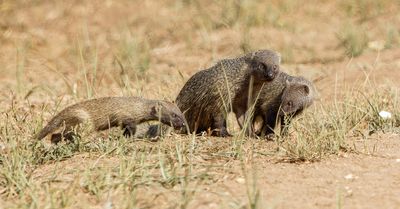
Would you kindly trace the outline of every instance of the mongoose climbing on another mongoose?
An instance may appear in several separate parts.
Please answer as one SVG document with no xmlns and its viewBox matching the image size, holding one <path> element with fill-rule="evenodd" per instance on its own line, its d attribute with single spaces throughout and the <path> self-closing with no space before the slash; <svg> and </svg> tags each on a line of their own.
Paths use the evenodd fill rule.
<svg viewBox="0 0 400 209">
<path fill-rule="evenodd" d="M 48 124 L 37 134 L 36 138 L 40 140 L 49 134 L 61 129 L 58 133 L 52 134 L 51 141 L 55 143 L 59 142 L 63 137 L 68 140 L 71 140 L 75 134 L 74 129 L 80 124 L 85 122 L 89 123 L 92 129 L 98 131 L 108 129 L 112 127 L 120 126 L 124 131 L 124 136 L 131 136 L 135 134 L 136 130 L 136 125 L 146 121 L 154 120 L 158 120 L 167 125 L 172 126 L 175 128 L 182 128 L 185 124 L 184 116 L 176 104 L 170 102 L 157 100 L 149 100 L 137 97 L 104 97 L 85 101 L 68 107 L 52 118 Z"/>
<path fill-rule="evenodd" d="M 230 135 L 226 128 L 226 114 L 233 111 L 237 117 L 241 117 L 245 114 L 248 107 L 249 88 L 251 88 L 250 96 L 259 91 L 264 82 L 271 82 L 279 75 L 280 57 L 279 53 L 269 50 L 259 50 L 242 56 L 237 58 L 222 60 L 210 68 L 198 72 L 189 79 L 181 90 L 175 101 L 177 105 L 184 113 L 190 133 L 194 132 L 199 133 L 205 131 L 211 131 L 211 135 L 225 137 Z"/>
</svg>

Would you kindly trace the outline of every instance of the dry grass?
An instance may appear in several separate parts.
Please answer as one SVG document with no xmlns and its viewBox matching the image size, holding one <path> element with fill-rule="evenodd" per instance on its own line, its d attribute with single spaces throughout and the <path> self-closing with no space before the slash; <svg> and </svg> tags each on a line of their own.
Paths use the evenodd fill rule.
<svg viewBox="0 0 400 209">
<path fill-rule="evenodd" d="M 224 1 L 175 0 L 161 1 L 46 1 L 2 0 L 0 4 L 0 102 L 1 106 L 0 127 L 0 208 L 195 208 L 199 207 L 230 208 L 273 208 L 275 204 L 266 202 L 262 199 L 257 162 L 312 162 L 343 153 L 374 153 L 375 149 L 359 150 L 354 144 L 354 140 L 367 140 L 382 133 L 398 133 L 399 119 L 399 104 L 397 88 L 374 81 L 369 73 L 392 68 L 394 60 L 381 60 L 374 54 L 399 48 L 399 4 L 394 1 L 359 0 L 355 1 L 314 1 L 306 3 L 295 1 L 228 0 Z M 37 141 L 31 138 L 53 115 L 69 104 L 89 98 L 111 95 L 132 95 L 150 98 L 173 100 L 186 80 L 196 71 L 207 67 L 220 58 L 237 55 L 258 48 L 272 48 L 282 53 L 284 65 L 291 72 L 302 74 L 315 81 L 320 93 L 320 100 L 293 123 L 288 137 L 278 137 L 273 141 L 245 138 L 232 120 L 229 127 L 235 136 L 227 139 L 198 136 L 169 135 L 156 142 L 125 139 L 117 129 L 94 134 L 84 133 L 80 139 L 72 143 L 51 145 L 44 141 Z M 237 198 L 214 189 L 222 180 L 231 178 L 243 185 L 245 197 Z M 356 74 L 361 81 L 356 86 L 337 79 L 332 71 Z M 382 109 L 393 113 L 393 119 L 384 120 L 378 114 Z M 351 65 L 353 57 L 366 55 L 362 65 Z M 338 193 L 337 208 L 344 204 Z M 307 69 L 294 67 L 304 63 Z"/>
</svg>

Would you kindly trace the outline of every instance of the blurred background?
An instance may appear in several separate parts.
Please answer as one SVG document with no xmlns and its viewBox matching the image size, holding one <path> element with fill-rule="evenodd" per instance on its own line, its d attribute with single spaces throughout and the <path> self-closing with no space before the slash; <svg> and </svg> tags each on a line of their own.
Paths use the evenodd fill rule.
<svg viewBox="0 0 400 209">
<path fill-rule="evenodd" d="M 212 0 L 0 0 L 0 122 L 0 208 L 241 208 L 395 208 L 399 207 L 400 117 L 399 93 L 400 65 L 400 0 Z M 60 110 L 76 102 L 95 97 L 131 95 L 149 98 L 174 100 L 187 79 L 196 72 L 211 66 L 220 59 L 238 56 L 249 51 L 266 48 L 276 50 L 282 54 L 282 69 L 290 74 L 303 76 L 313 81 L 319 93 L 317 101 L 294 122 L 289 136 L 272 141 L 247 139 L 240 133 L 234 117 L 228 117 L 228 128 L 236 137 L 225 139 L 201 136 L 197 137 L 176 135 L 168 136 L 157 142 L 124 139 L 119 129 L 84 135 L 76 142 L 52 146 L 49 141 L 33 140 L 33 136 Z M 379 115 L 380 111 L 392 112 L 392 119 Z"/>
<path fill-rule="evenodd" d="M 36 101 L 41 102 L 63 97 L 75 100 L 108 95 L 137 95 L 152 98 L 164 98 L 173 100 L 186 80 L 194 73 L 211 65 L 219 59 L 236 56 L 248 51 L 265 48 L 275 49 L 281 53 L 285 70 L 293 74 L 301 74 L 315 82 L 319 90 L 327 95 L 339 76 L 344 76 L 351 81 L 365 74 L 365 70 L 381 68 L 379 75 L 385 79 L 395 77 L 400 65 L 399 61 L 400 31 L 400 0 L 338 0 L 334 1 L 322 0 L 301 1 L 291 0 L 226 0 L 222 1 L 210 0 L 168 0 L 164 1 L 146 0 L 142 1 L 128 0 L 81 0 L 61 1 L 39 0 L 0 0 L 0 88 L 2 101 L 11 98 L 29 98 L 32 102 Z M 353 69 L 353 76 L 349 73 Z M 381 65 L 376 65 L 378 60 Z"/>
</svg>

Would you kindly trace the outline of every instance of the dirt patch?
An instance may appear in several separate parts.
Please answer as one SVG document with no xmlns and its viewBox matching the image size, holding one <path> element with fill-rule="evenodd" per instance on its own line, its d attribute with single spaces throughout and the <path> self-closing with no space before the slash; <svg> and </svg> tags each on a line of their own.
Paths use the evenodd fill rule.
<svg viewBox="0 0 400 209">
<path fill-rule="evenodd" d="M 1 115 L 0 138 L 0 208 L 236 208 L 398 208 L 400 204 L 400 168 L 399 107 L 400 29 L 399 5 L 392 1 L 311 1 L 306 4 L 296 1 L 183 1 L 179 0 L 157 1 L 34 1 L 4 0 L 0 3 L 0 95 Z M 157 142 L 134 141 L 121 137 L 119 130 L 86 136 L 78 143 L 50 146 L 35 142 L 32 137 L 54 113 L 71 104 L 93 97 L 130 95 L 169 100 L 173 100 L 187 79 L 197 71 L 213 65 L 217 60 L 261 48 L 272 48 L 282 53 L 284 71 L 296 75 L 301 75 L 313 81 L 319 93 L 318 101 L 295 124 L 292 133 L 285 142 L 251 139 L 180 136 L 176 135 L 168 136 Z M 380 119 L 377 113 L 382 110 L 392 111 L 392 120 Z M 240 131 L 231 116 L 230 128 L 236 137 Z M 329 117 L 322 117 L 342 108 L 346 111 Z M 334 130 L 319 135 L 323 130 Z"/>
</svg>

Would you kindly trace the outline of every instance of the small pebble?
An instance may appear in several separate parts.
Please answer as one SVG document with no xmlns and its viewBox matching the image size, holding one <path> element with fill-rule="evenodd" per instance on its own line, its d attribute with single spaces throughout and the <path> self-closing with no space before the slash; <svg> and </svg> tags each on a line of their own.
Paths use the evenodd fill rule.
<svg viewBox="0 0 400 209">
<path fill-rule="evenodd" d="M 113 209 L 113 203 L 112 202 L 108 200 L 104 205 L 103 208 L 106 209 Z"/>
<path fill-rule="evenodd" d="M 352 180 L 357 178 L 358 177 L 353 175 L 353 174 L 349 174 L 343 177 L 347 180 Z"/>
<path fill-rule="evenodd" d="M 385 47 L 385 42 L 381 40 L 378 40 L 374 41 L 368 42 L 368 47 L 374 50 L 379 51 L 383 50 Z"/>
<path fill-rule="evenodd" d="M 345 187 L 346 193 L 346 195 L 347 197 L 352 196 L 353 192 L 351 188 L 347 186 Z"/>
<path fill-rule="evenodd" d="M 236 182 L 242 184 L 246 183 L 245 182 L 245 179 L 240 177 L 238 177 L 237 179 L 236 177 Z"/>
<path fill-rule="evenodd" d="M 380 111 L 379 114 L 382 119 L 389 119 L 393 116 L 392 115 L 390 112 L 384 111 Z"/>
</svg>

